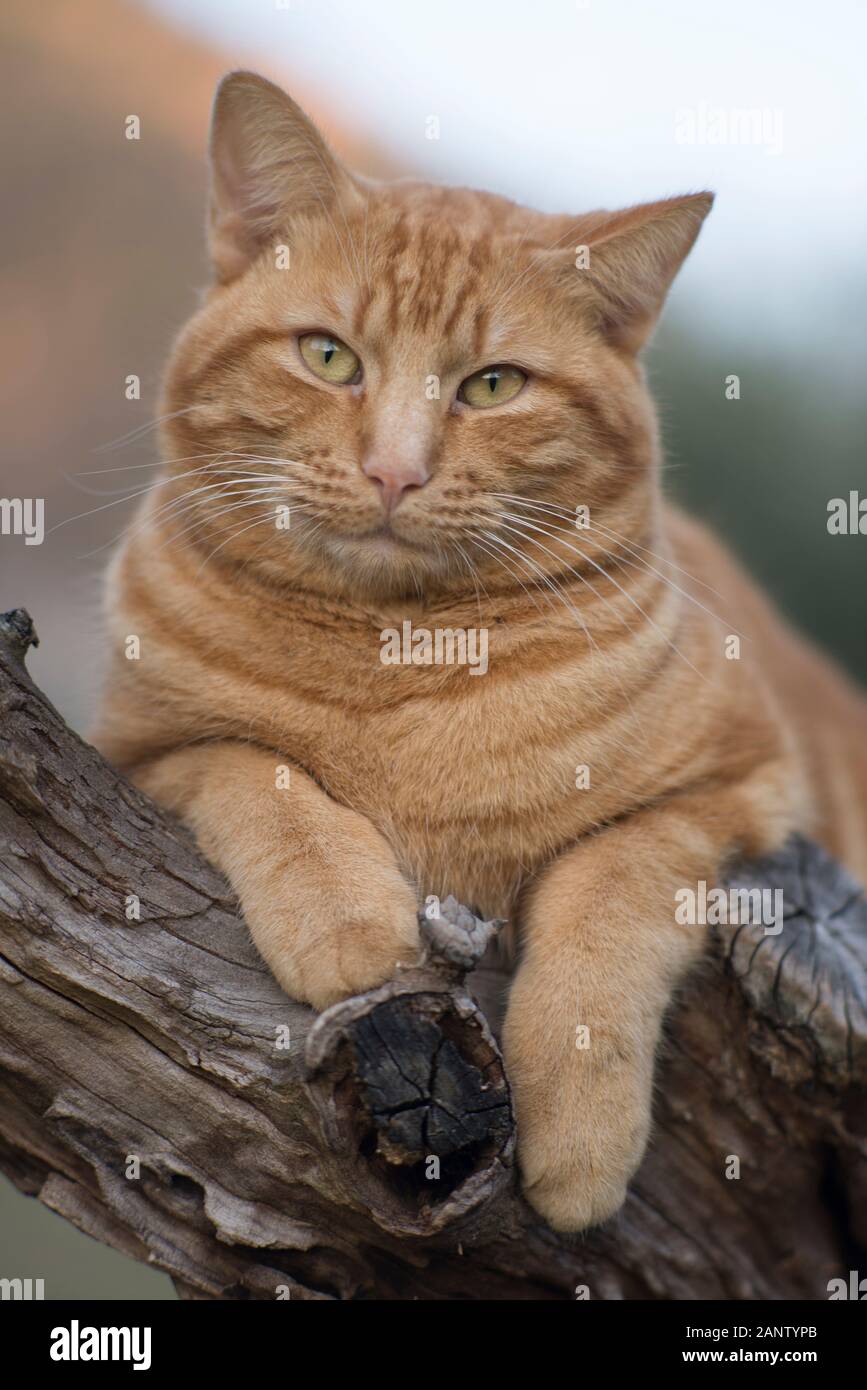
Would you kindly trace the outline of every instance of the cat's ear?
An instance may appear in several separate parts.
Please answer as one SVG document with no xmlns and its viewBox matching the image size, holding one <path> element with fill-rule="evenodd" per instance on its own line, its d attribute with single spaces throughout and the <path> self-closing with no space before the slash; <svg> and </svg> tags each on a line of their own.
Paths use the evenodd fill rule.
<svg viewBox="0 0 867 1390">
<path fill-rule="evenodd" d="M 588 250 L 583 273 L 592 289 L 604 331 L 611 340 L 630 351 L 638 351 L 647 339 L 661 311 L 667 291 L 694 242 L 713 203 L 713 193 L 703 192 L 637 206 L 620 212 L 604 214 L 587 220 L 592 224 L 581 232 Z"/>
<path fill-rule="evenodd" d="M 297 104 L 277 86 L 253 72 L 235 71 L 223 78 L 217 89 L 212 113 L 209 145 L 210 181 L 208 216 L 209 249 L 216 276 L 222 283 L 236 278 L 292 217 L 305 209 L 327 207 L 350 190 L 353 183 L 348 173 L 331 153 L 321 135 Z"/>
</svg>

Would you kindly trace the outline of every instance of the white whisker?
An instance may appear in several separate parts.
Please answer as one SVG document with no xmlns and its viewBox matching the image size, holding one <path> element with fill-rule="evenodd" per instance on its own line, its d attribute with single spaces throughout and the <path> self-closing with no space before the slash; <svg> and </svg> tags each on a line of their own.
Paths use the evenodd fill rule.
<svg viewBox="0 0 867 1390">
<path fill-rule="evenodd" d="M 605 556 L 616 560 L 622 565 L 643 570 L 656 576 L 670 588 L 723 626 L 730 632 L 749 640 L 724 618 L 709 608 L 639 556 L 632 562 L 612 555 L 609 550 Z M 561 528 L 553 527 L 574 536 L 574 516 L 566 509 L 555 508 L 553 504 L 545 504 L 544 508 L 527 500 L 505 494 L 491 494 L 491 496 L 515 502 L 519 502 L 540 512 L 545 510 L 563 520 L 571 520 L 573 525 Z M 663 563 L 667 563 L 691 581 L 708 589 L 718 597 L 722 597 L 708 585 L 703 585 L 702 581 L 663 557 L 657 556 Z M 630 543 L 617 536 L 616 532 L 609 532 L 621 546 L 635 554 Z M 604 537 L 608 528 L 601 528 L 598 523 L 594 523 L 587 529 Z M 638 547 L 652 554 L 655 554 L 646 547 Z"/>
<path fill-rule="evenodd" d="M 702 679 L 707 679 L 698 669 L 632 596 L 601 566 L 577 547 L 569 545 L 563 540 L 560 544 L 571 550 L 585 562 L 590 564 L 617 589 L 691 670 Z M 531 537 L 524 535 L 524 539 L 544 550 L 555 559 L 560 559 L 553 551 L 537 542 Z M 539 525 L 524 521 L 524 525 L 550 536 L 551 532 L 543 530 Z M 567 569 L 581 578 L 568 564 Z M 509 529 L 521 534 L 514 526 Z"/>
</svg>

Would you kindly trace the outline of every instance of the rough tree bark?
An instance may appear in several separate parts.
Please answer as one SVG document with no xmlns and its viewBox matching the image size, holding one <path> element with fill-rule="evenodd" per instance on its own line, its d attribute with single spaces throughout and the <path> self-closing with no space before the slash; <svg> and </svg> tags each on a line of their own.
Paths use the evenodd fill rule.
<svg viewBox="0 0 867 1390">
<path fill-rule="evenodd" d="M 27 614 L 19 609 L 0 620 L 0 1163 L 15 1184 L 98 1239 L 169 1272 L 184 1297 L 340 1299 L 570 1299 L 585 1285 L 591 1298 L 826 1298 L 828 1280 L 863 1265 L 867 1240 L 867 905 L 856 885 L 816 847 L 797 840 L 771 861 L 740 868 L 739 884 L 783 886 L 788 919 L 777 937 L 754 925 L 718 929 L 707 958 L 672 1010 L 657 1084 L 655 1137 L 621 1214 L 604 1228 L 581 1237 L 558 1237 L 538 1220 L 517 1193 L 510 1094 L 495 1039 L 505 984 L 489 959 L 463 980 L 493 930 L 449 903 L 440 922 L 427 925 L 428 961 L 375 993 L 336 1006 L 320 1018 L 285 996 L 258 960 L 225 882 L 198 854 L 189 836 L 69 730 L 24 670 L 24 653 L 35 637 Z"/>
</svg>

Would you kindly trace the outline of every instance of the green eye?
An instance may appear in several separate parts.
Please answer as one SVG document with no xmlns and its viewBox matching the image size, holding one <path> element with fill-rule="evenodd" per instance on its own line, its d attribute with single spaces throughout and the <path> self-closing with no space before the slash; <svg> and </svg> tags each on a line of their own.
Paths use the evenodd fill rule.
<svg viewBox="0 0 867 1390">
<path fill-rule="evenodd" d="M 498 365 L 486 368 L 467 378 L 460 387 L 458 397 L 472 407 L 482 409 L 507 402 L 517 395 L 527 378 L 524 372 L 514 366 Z"/>
<path fill-rule="evenodd" d="M 337 338 L 323 333 L 309 333 L 301 336 L 298 341 L 301 354 L 307 365 L 316 376 L 331 383 L 341 385 L 351 382 L 358 372 L 360 367 L 359 359 L 353 351 Z"/>
</svg>

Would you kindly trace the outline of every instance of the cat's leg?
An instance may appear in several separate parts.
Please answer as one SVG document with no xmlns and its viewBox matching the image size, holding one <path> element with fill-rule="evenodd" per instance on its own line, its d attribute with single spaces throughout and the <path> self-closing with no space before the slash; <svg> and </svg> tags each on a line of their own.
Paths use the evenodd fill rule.
<svg viewBox="0 0 867 1390">
<path fill-rule="evenodd" d="M 398 964 L 415 960 L 419 945 L 416 896 L 401 873 L 388 843 L 367 819 L 332 800 L 302 769 L 290 768 L 287 786 L 278 786 L 281 758 L 260 748 L 240 743 L 216 742 L 179 749 L 136 771 L 134 780 L 160 803 L 174 811 L 190 825 L 204 854 L 224 872 L 236 892 L 256 946 L 287 994 L 321 1009 L 343 997 L 377 986 L 393 975 Z"/>
<path fill-rule="evenodd" d="M 653 1070 L 662 1019 L 675 985 L 703 950 L 707 930 L 701 925 L 679 925 L 675 918 L 677 890 L 715 882 L 720 863 L 735 844 L 758 854 L 781 842 L 788 830 L 774 796 L 759 798 L 747 790 L 685 797 L 636 814 L 577 844 L 544 870 L 529 891 L 522 918 L 522 955 L 510 995 L 503 1037 L 505 1059 L 516 1101 L 519 1159 L 525 1196 L 556 1230 L 579 1230 L 604 1220 L 622 1205 L 627 1183 L 643 1157 L 650 1126 Z M 758 809 L 761 829 L 748 829 Z M 770 814 L 761 816 L 762 800 Z"/>
</svg>

